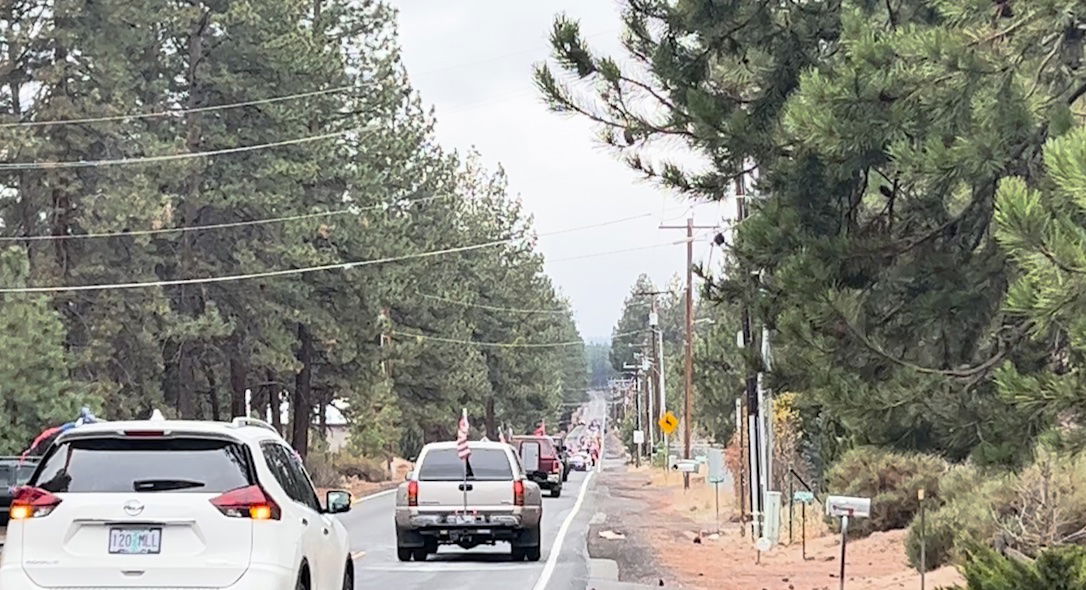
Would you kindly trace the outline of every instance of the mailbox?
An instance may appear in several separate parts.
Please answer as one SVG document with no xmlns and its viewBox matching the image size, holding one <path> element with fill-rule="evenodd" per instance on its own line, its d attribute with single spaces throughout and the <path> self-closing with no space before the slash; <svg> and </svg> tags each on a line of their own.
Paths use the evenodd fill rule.
<svg viewBox="0 0 1086 590">
<path fill-rule="evenodd" d="M 686 473 L 699 473 L 699 466 L 696 460 L 684 460 L 686 459 L 677 461 L 673 465 L 673 469 Z"/>
<path fill-rule="evenodd" d="M 870 510 L 871 502 L 870 498 L 866 498 L 839 496 L 829 496 L 826 501 L 826 515 L 833 517 L 866 518 L 870 516 Z"/>
</svg>

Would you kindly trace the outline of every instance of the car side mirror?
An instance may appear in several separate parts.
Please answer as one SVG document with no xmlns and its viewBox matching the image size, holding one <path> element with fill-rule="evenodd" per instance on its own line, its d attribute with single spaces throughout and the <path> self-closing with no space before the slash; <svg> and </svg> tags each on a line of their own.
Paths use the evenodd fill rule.
<svg viewBox="0 0 1086 590">
<path fill-rule="evenodd" d="M 351 510 L 352 504 L 352 496 L 349 492 L 343 491 L 329 491 L 326 495 L 326 512 L 329 514 L 338 514 L 345 513 Z"/>
</svg>

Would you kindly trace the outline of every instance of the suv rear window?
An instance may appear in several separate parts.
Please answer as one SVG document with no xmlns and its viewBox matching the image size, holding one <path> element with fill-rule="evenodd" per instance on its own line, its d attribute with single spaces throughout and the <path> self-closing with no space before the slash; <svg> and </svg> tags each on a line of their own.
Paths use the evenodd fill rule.
<svg viewBox="0 0 1086 590">
<path fill-rule="evenodd" d="M 241 444 L 220 440 L 189 437 L 184 438 L 151 439 L 113 438 L 76 440 L 61 444 L 50 451 L 31 484 L 51 492 L 111 493 L 140 492 L 172 492 L 219 493 L 250 485 L 254 482 L 252 466 L 247 450 Z"/>
<path fill-rule="evenodd" d="M 473 449 L 467 464 L 467 476 L 469 480 L 482 481 L 501 481 L 514 479 L 507 452 L 499 449 Z M 427 452 L 418 473 L 418 480 L 423 481 L 459 481 L 465 478 L 465 466 L 454 447 L 449 449 L 435 449 Z"/>
</svg>

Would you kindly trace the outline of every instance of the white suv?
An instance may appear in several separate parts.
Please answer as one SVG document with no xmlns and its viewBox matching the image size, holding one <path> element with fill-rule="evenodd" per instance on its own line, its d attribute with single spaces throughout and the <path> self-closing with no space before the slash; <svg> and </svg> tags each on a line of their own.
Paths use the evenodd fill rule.
<svg viewBox="0 0 1086 590">
<path fill-rule="evenodd" d="M 352 498 L 345 492 L 329 492 L 323 508 L 300 459 L 272 427 L 260 421 L 240 418 L 231 423 L 156 420 L 86 424 L 65 432 L 55 442 L 26 486 L 17 492 L 0 561 L 0 587 L 4 590 L 165 588 L 251 590 L 353 590 L 353 568 L 346 529 L 330 515 L 349 511 Z"/>
</svg>

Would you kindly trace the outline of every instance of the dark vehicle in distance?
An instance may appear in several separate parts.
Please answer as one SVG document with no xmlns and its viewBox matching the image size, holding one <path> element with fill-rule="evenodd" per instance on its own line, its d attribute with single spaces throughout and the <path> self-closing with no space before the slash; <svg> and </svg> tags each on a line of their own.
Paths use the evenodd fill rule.
<svg viewBox="0 0 1086 590">
<path fill-rule="evenodd" d="M 40 457 L 28 457 L 24 459 L 19 457 L 0 457 L 0 524 L 6 525 L 15 489 L 27 482 L 37 467 Z"/>
<path fill-rule="evenodd" d="M 511 443 L 521 460 L 529 480 L 536 483 L 541 489 L 550 491 L 550 497 L 557 497 L 561 495 L 563 479 L 563 464 L 559 453 L 552 439 L 548 436 L 514 436 Z M 526 443 L 534 443 L 538 445 L 538 468 L 534 470 L 526 463 L 524 450 Z"/>
</svg>

